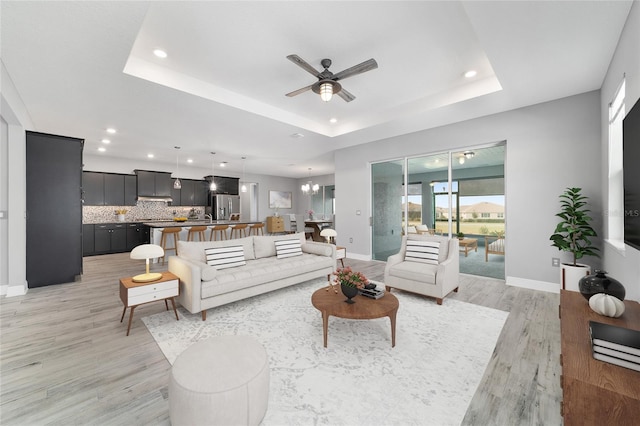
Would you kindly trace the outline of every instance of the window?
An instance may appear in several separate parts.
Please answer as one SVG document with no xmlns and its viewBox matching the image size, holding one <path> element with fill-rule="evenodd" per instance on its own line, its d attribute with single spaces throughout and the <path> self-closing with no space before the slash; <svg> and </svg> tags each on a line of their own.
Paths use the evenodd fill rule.
<svg viewBox="0 0 640 426">
<path fill-rule="evenodd" d="M 609 161 L 608 168 L 608 203 L 607 222 L 608 232 L 607 239 L 617 247 L 624 248 L 623 240 L 624 236 L 624 200 L 623 177 L 623 144 L 622 125 L 625 114 L 625 79 L 623 78 L 622 82 L 613 99 L 609 106 L 609 132 L 608 157 Z"/>
</svg>

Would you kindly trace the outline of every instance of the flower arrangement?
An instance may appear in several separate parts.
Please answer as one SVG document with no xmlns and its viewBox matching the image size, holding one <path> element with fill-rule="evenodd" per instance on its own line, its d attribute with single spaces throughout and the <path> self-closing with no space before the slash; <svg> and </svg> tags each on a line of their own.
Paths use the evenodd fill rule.
<svg viewBox="0 0 640 426">
<path fill-rule="evenodd" d="M 307 211 L 307 214 L 311 216 L 315 215 L 314 214 L 314 211 L 310 209 L 310 210 Z"/>
<path fill-rule="evenodd" d="M 338 270 L 334 272 L 335 277 L 335 283 L 351 287 L 355 287 L 361 289 L 365 287 L 365 285 L 369 284 L 369 280 L 360 272 L 354 272 L 349 266 L 344 268 L 338 268 Z"/>
<path fill-rule="evenodd" d="M 126 214 L 128 210 L 124 209 L 116 209 L 115 212 L 116 215 L 122 215 Z"/>
</svg>

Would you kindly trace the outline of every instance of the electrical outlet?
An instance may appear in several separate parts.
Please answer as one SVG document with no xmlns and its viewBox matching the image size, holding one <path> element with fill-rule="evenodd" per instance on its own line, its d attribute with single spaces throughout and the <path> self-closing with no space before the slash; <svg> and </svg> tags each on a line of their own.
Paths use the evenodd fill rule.
<svg viewBox="0 0 640 426">
<path fill-rule="evenodd" d="M 351 243 L 353 243 L 353 239 L 351 236 L 349 239 L 350 244 Z"/>
<path fill-rule="evenodd" d="M 552 266 L 555 267 L 559 267 L 560 265 L 560 259 L 558 258 L 552 258 Z"/>
</svg>

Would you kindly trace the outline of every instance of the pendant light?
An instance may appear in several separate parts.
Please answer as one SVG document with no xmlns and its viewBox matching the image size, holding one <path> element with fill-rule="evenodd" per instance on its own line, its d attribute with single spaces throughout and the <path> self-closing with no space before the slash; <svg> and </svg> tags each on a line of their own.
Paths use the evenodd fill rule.
<svg viewBox="0 0 640 426">
<path fill-rule="evenodd" d="M 303 193 L 303 194 L 308 195 L 311 190 L 312 194 L 317 194 L 319 190 L 319 184 L 313 184 L 313 183 L 310 177 L 311 168 L 308 168 L 308 173 L 309 179 L 307 183 L 302 185 L 301 184 L 301 189 Z"/>
<path fill-rule="evenodd" d="M 241 186 L 241 192 L 246 193 L 247 191 L 247 189 L 245 177 L 245 163 L 246 157 L 243 156 L 242 159 L 243 160 L 242 165 L 242 180 L 243 182 Z"/>
<path fill-rule="evenodd" d="M 176 189 L 181 189 L 181 182 L 178 176 L 179 176 L 179 156 L 178 152 L 181 148 L 178 146 L 173 147 L 177 150 L 176 159 L 176 180 L 174 181 L 173 188 Z"/>
<path fill-rule="evenodd" d="M 210 190 L 212 191 L 216 191 L 217 189 L 217 187 L 215 183 L 215 177 L 214 170 L 215 160 L 214 155 L 215 157 L 215 152 L 211 152 L 212 156 L 212 178 L 210 186 Z"/>
</svg>

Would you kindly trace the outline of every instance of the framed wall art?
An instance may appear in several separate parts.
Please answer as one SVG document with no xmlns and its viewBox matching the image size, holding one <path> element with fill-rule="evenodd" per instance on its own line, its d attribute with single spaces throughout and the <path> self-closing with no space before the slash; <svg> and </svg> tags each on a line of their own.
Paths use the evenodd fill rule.
<svg viewBox="0 0 640 426">
<path fill-rule="evenodd" d="M 269 190 L 269 208 L 274 209 L 292 209 L 292 192 L 285 191 L 281 191 Z"/>
</svg>

